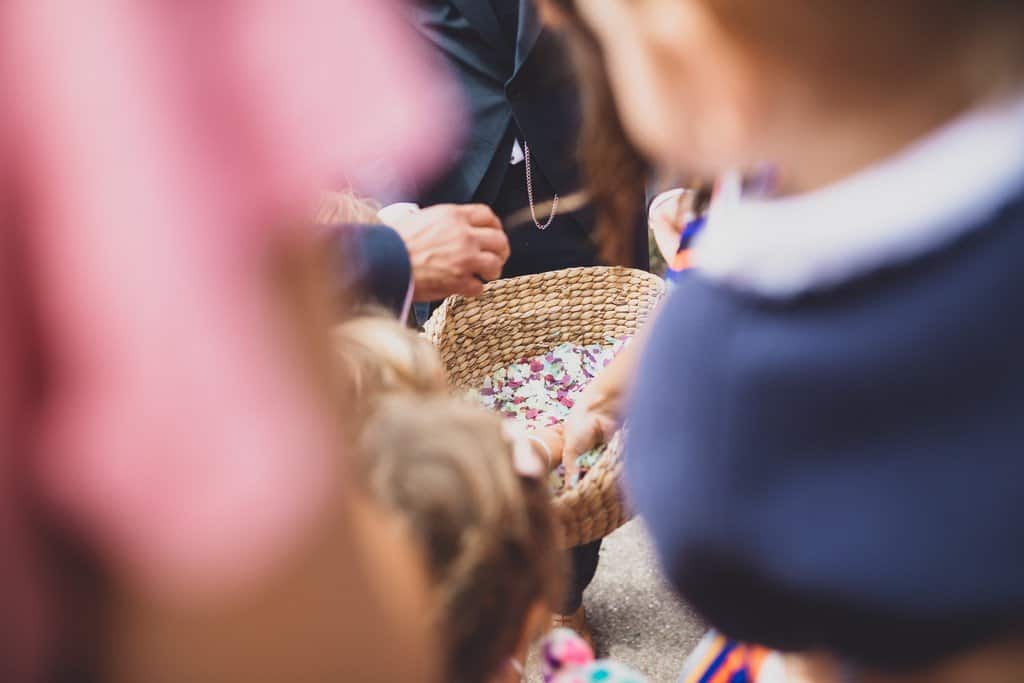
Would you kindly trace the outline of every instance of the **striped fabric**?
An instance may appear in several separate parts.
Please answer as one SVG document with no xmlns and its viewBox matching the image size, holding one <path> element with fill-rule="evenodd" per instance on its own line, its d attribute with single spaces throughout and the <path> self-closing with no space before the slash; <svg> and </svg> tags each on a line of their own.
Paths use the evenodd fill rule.
<svg viewBox="0 0 1024 683">
<path fill-rule="evenodd" d="M 680 241 L 676 254 L 668 265 L 665 274 L 666 282 L 675 283 L 685 270 L 692 266 L 691 247 L 694 239 L 706 224 L 706 216 L 701 216 L 688 222 L 681 234 Z"/>
<path fill-rule="evenodd" d="M 679 683 L 758 683 L 766 664 L 773 655 L 771 650 L 759 646 L 746 644 L 727 638 L 713 631 L 707 635 L 692 657 L 690 662 Z"/>
</svg>

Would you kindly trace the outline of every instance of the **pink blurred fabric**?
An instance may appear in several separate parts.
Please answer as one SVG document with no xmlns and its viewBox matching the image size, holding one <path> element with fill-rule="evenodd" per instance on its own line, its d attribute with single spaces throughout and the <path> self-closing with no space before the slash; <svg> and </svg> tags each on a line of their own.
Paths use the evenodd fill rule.
<svg viewBox="0 0 1024 683">
<path fill-rule="evenodd" d="M 25 499 L 35 497 L 87 539 L 122 579 L 167 596 L 203 595 L 242 587 L 266 574 L 299 540 L 326 503 L 336 458 L 323 412 L 300 381 L 266 288 L 267 255 L 321 187 L 341 176 L 358 178 L 369 193 L 376 179 L 364 170 L 396 165 L 414 178 L 440 161 L 459 114 L 432 62 L 386 0 L 4 0 L 0 5 L 0 263 L 0 530 L 0 621 L 21 618 L 5 609 L 11 600 L 20 600 L 25 625 L 47 614 L 28 537 L 17 523 Z M 45 640 L 43 627 L 23 630 L 26 672 Z M 44 368 L 45 385 L 34 382 L 32 359 Z"/>
</svg>

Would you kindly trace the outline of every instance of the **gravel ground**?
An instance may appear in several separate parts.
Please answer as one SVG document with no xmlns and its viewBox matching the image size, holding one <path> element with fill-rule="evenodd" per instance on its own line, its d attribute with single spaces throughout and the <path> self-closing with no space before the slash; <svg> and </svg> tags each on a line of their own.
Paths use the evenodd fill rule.
<svg viewBox="0 0 1024 683">
<path fill-rule="evenodd" d="M 686 657 L 696 645 L 704 630 L 697 618 L 671 594 L 659 574 L 654 555 L 642 523 L 633 521 L 607 538 L 602 548 L 601 560 L 597 576 L 585 595 L 585 604 L 599 655 L 623 662 L 646 674 L 652 683 L 675 683 Z M 532 683 L 541 681 L 535 671 L 527 678 Z"/>
</svg>

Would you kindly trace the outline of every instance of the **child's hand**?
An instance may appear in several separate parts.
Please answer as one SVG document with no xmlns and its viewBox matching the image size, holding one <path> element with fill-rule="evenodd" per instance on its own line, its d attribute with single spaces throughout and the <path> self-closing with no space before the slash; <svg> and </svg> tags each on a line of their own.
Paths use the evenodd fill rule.
<svg viewBox="0 0 1024 683">
<path fill-rule="evenodd" d="M 538 429 L 531 433 L 530 438 L 534 451 L 545 463 L 549 470 L 554 470 L 561 462 L 561 456 L 564 446 L 564 428 L 562 424 L 556 426 Z"/>
<path fill-rule="evenodd" d="M 605 400 L 593 390 L 593 384 L 578 399 L 564 425 L 563 439 L 564 443 L 561 455 L 561 462 L 564 466 L 566 481 L 570 481 L 577 473 L 576 461 L 579 456 L 611 439 L 618 428 L 617 417 L 612 401 Z"/>
</svg>

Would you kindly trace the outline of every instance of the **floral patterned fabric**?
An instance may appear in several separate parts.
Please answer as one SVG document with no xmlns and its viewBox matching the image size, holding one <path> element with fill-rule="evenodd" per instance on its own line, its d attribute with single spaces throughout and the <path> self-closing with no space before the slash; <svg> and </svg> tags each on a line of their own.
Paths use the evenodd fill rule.
<svg viewBox="0 0 1024 683">
<path fill-rule="evenodd" d="M 559 629 L 552 632 L 541 644 L 541 672 L 545 683 L 646 683 L 646 679 L 639 673 L 622 664 L 608 660 L 596 660 L 593 652 L 589 645 L 573 631 L 568 629 Z"/>
</svg>

